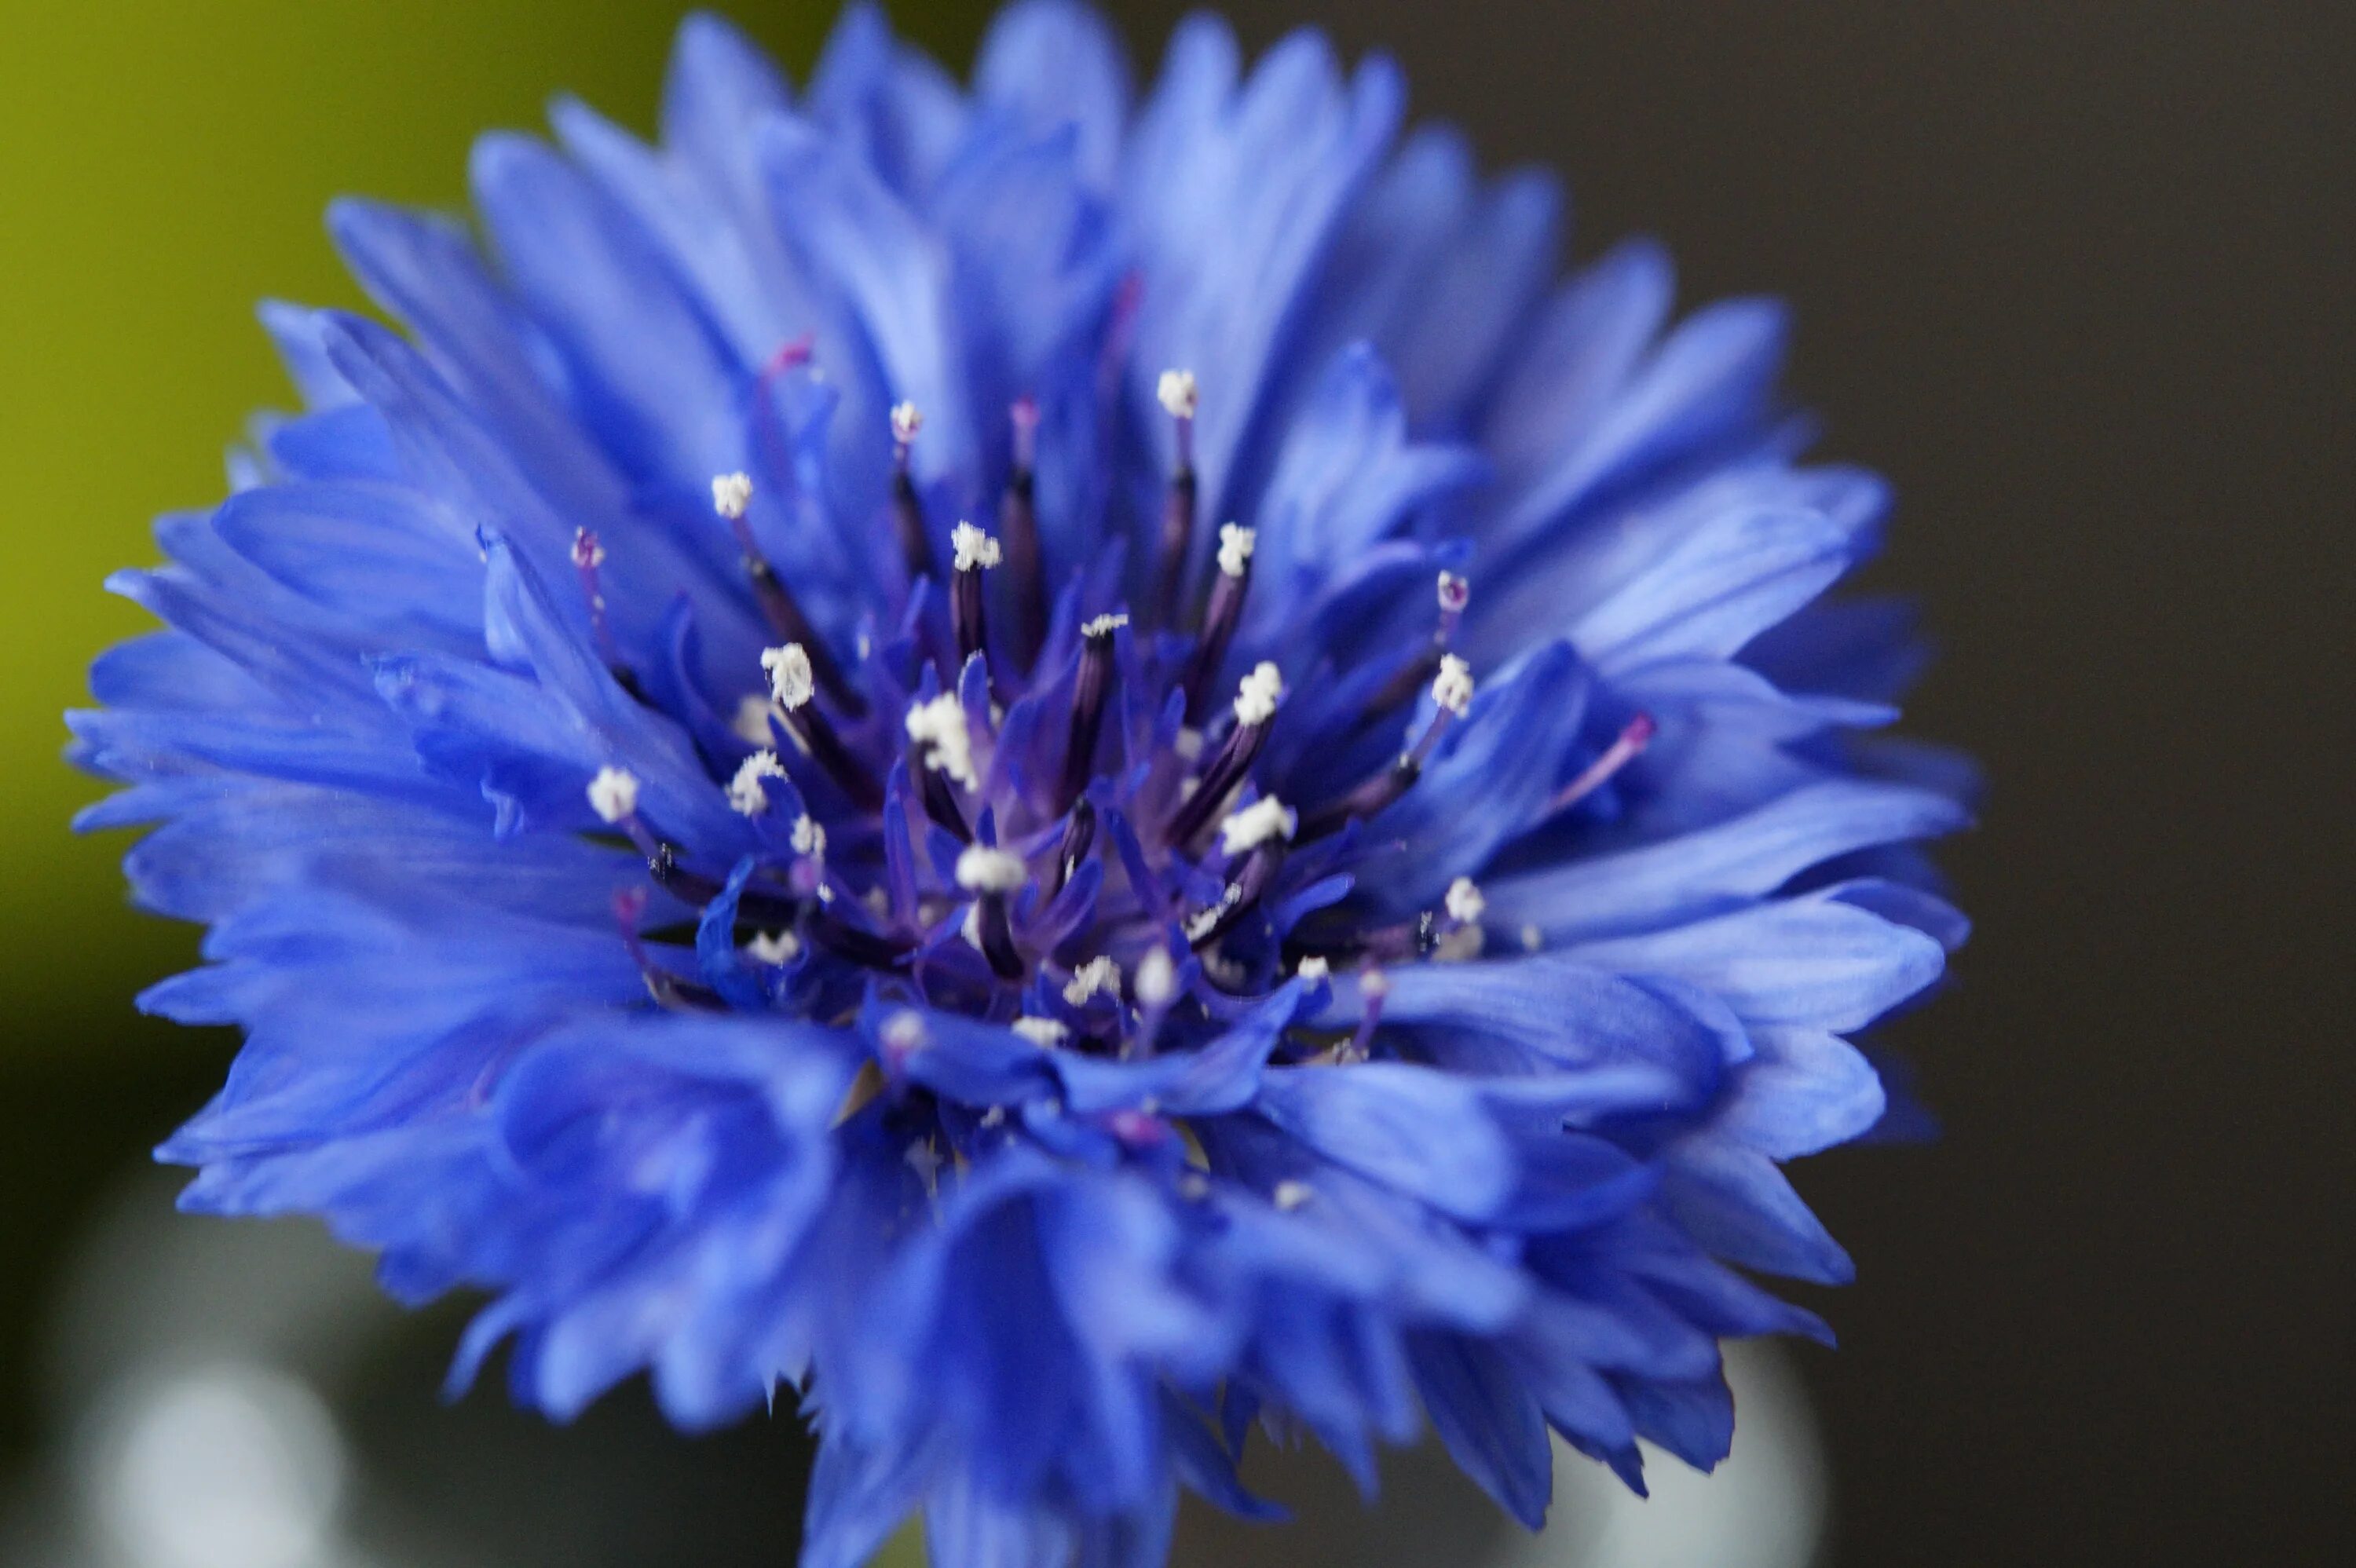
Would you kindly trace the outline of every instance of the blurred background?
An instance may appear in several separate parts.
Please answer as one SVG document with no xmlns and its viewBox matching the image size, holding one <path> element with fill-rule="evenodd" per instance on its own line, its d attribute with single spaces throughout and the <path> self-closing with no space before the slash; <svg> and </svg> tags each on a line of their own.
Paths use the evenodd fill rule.
<svg viewBox="0 0 2356 1568">
<path fill-rule="evenodd" d="M 1952 995 L 1895 1031 L 1947 1126 L 1935 1147 L 1836 1153 L 1801 1169 L 1800 1185 L 1860 1261 L 1860 1284 L 1820 1300 L 1845 1348 L 1748 1353 L 1736 1368 L 1746 1424 L 1730 1469 L 1636 1508 L 1567 1468 L 1558 1526 L 1537 1544 L 1486 1531 L 1463 1487 L 1409 1456 L 1377 1520 L 1356 1520 L 1330 1467 L 1277 1481 L 1325 1531 L 1260 1544 L 1193 1520 L 1189 1561 L 1623 1565 L 2347 1560 L 2344 1416 L 2351 1389 L 2351 690 L 2356 541 L 2356 324 L 2350 274 L 2356 8 L 2333 4 L 1610 5 L 1547 0 L 1244 0 L 1227 8 L 1254 46 L 1304 20 L 1407 61 L 1419 112 L 1465 123 L 1491 164 L 1546 161 L 1569 176 L 1579 254 L 1640 229 L 1674 244 L 1689 303 L 1730 291 L 1783 293 L 1798 308 L 1797 395 L 1826 416 L 1826 451 L 1890 475 L 1902 507 L 1878 582 L 1922 596 L 1945 654 L 1909 715 L 1912 731 L 1974 750 L 1995 781 L 1985 827 L 1946 855 L 1980 930 Z M 663 1434 L 636 1393 L 552 1431 L 485 1391 L 447 1411 L 434 1397 L 455 1318 L 395 1314 L 313 1229 L 180 1221 L 145 1152 L 209 1093 L 234 1042 L 137 1019 L 131 994 L 193 959 L 194 936 L 124 908 L 116 836 L 73 840 L 65 818 L 96 792 L 56 761 L 89 657 L 140 619 L 97 587 L 108 569 L 151 559 L 147 517 L 218 497 L 222 446 L 283 388 L 251 312 L 262 295 L 357 305 L 320 230 L 322 205 L 344 190 L 455 207 L 476 131 L 530 123 L 560 87 L 645 128 L 679 6 L 670 0 L 99 3 L 70 8 L 8 0 L 0 74 L 0 607 L 6 1029 L 0 1032 L 0 1563 L 199 1568 L 789 1562 L 803 1460 L 790 1421 L 691 1443 Z M 745 0 L 732 14 L 802 71 L 832 15 L 829 5 Z M 984 8 L 908 0 L 894 20 L 962 68 Z M 1136 0 L 1112 7 L 1150 59 L 1181 7 Z"/>
</svg>

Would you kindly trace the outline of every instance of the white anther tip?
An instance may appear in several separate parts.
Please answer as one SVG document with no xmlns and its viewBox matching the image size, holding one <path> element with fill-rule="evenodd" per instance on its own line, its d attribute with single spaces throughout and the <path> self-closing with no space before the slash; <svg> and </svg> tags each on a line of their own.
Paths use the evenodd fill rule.
<svg viewBox="0 0 2356 1568">
<path fill-rule="evenodd" d="M 978 844 L 968 846 L 960 854 L 956 865 L 956 879 L 960 887 L 971 892 L 1003 895 L 1023 887 L 1029 877 L 1023 859 L 1008 851 Z"/>
<path fill-rule="evenodd" d="M 774 699 L 788 710 L 797 709 L 809 701 L 814 692 L 814 676 L 811 662 L 805 648 L 798 642 L 765 651 L 761 657 L 763 668 L 769 674 Z"/>
<path fill-rule="evenodd" d="M 999 566 L 1003 556 L 1000 543 L 984 530 L 968 521 L 959 521 L 953 529 L 951 539 L 954 553 L 954 569 L 960 571 L 990 569 Z"/>
<path fill-rule="evenodd" d="M 1118 998 L 1120 987 L 1119 967 L 1109 956 L 1098 955 L 1081 965 L 1064 987 L 1063 995 L 1067 1003 L 1076 1007 L 1081 1006 L 1101 991 Z"/>
<path fill-rule="evenodd" d="M 1139 963 L 1134 976 L 1133 987 L 1138 1002 L 1149 1008 L 1164 1008 L 1175 997 L 1177 987 L 1175 965 L 1165 949 L 1156 946 L 1147 950 Z"/>
<path fill-rule="evenodd" d="M 1298 827 L 1298 814 L 1273 795 L 1261 798 L 1252 805 L 1226 816 L 1221 824 L 1224 850 L 1230 856 L 1240 855 L 1273 839 L 1290 840 Z"/>
<path fill-rule="evenodd" d="M 903 447 L 912 443 L 923 426 L 924 417 L 914 401 L 903 400 L 893 407 L 889 415 L 894 440 Z"/>
<path fill-rule="evenodd" d="M 1262 724 L 1272 719 L 1284 690 L 1280 671 L 1274 663 L 1263 661 L 1243 678 L 1233 708 L 1238 722 L 1245 724 Z"/>
<path fill-rule="evenodd" d="M 770 966 L 779 966 L 791 962 L 800 953 L 800 942 L 791 931 L 775 933 L 756 933 L 746 945 L 746 952 L 757 963 Z"/>
<path fill-rule="evenodd" d="M 1305 1182 L 1298 1180 L 1285 1180 L 1278 1183 L 1270 1195 L 1275 1207 L 1281 1211 L 1293 1211 L 1307 1204 L 1313 1196 L 1313 1189 Z"/>
<path fill-rule="evenodd" d="M 1458 613 L 1463 610 L 1469 602 L 1470 588 L 1467 579 L 1444 570 L 1438 574 L 1437 595 L 1440 607 L 1444 612 Z"/>
<path fill-rule="evenodd" d="M 954 693 L 947 693 L 911 706 L 905 720 L 907 735 L 923 746 L 922 760 L 925 764 L 969 790 L 978 786 L 978 777 L 973 764 L 971 737 L 962 703 Z"/>
<path fill-rule="evenodd" d="M 1190 369 L 1173 368 L 1162 371 L 1157 384 L 1157 397 L 1162 405 L 1172 417 L 1183 420 L 1194 418 L 1198 405 L 1198 392 L 1195 376 Z"/>
<path fill-rule="evenodd" d="M 1082 629 L 1084 637 L 1093 638 L 1108 637 L 1116 629 L 1130 624 L 1130 617 L 1125 613 L 1108 613 L 1099 615 L 1086 623 Z"/>
<path fill-rule="evenodd" d="M 1297 976 L 1306 982 L 1314 983 L 1331 978 L 1330 960 L 1317 955 L 1302 957 L 1296 969 Z"/>
<path fill-rule="evenodd" d="M 1012 1031 L 1032 1043 L 1044 1049 L 1052 1049 L 1061 1046 L 1068 1037 L 1070 1031 L 1065 1024 L 1054 1019 L 1037 1017 L 1021 1017 L 1009 1026 Z"/>
<path fill-rule="evenodd" d="M 1432 685 L 1432 697 L 1437 705 L 1453 715 L 1462 716 L 1468 709 L 1474 694 L 1475 683 L 1467 662 L 1456 655 L 1449 654 L 1442 656 L 1440 668 Z"/>
<path fill-rule="evenodd" d="M 620 823 L 636 813 L 640 791 L 640 781 L 628 771 L 609 765 L 600 769 L 587 786 L 587 798 L 600 819 L 610 825 Z"/>
<path fill-rule="evenodd" d="M 1486 908 L 1485 898 L 1470 878 L 1458 877 L 1451 883 L 1445 893 L 1444 907 L 1450 918 L 1462 924 L 1472 924 L 1480 921 Z"/>
<path fill-rule="evenodd" d="M 747 816 L 758 815 L 769 804 L 763 780 L 768 778 L 786 778 L 786 771 L 774 752 L 762 750 L 746 758 L 739 766 L 726 791 L 732 808 Z"/>
<path fill-rule="evenodd" d="M 1217 563 L 1221 572 L 1229 577 L 1243 577 L 1256 549 L 1256 530 L 1230 522 L 1220 527 Z"/>
<path fill-rule="evenodd" d="M 742 518 L 746 514 L 754 490 L 752 480 L 743 472 L 717 475 L 710 482 L 714 511 L 722 517 L 732 520 Z"/>
<path fill-rule="evenodd" d="M 807 814 L 797 818 L 791 832 L 791 847 L 798 855 L 815 859 L 824 857 L 826 843 L 825 829 Z"/>
</svg>

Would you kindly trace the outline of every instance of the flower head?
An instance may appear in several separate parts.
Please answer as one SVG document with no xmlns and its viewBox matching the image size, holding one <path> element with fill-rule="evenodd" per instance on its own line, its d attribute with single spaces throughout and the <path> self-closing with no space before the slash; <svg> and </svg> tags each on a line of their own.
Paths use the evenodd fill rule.
<svg viewBox="0 0 2356 1568">
<path fill-rule="evenodd" d="M 332 230 L 359 280 L 407 332 L 339 311 L 266 310 L 306 408 L 272 425 L 222 507 L 162 526 L 172 564 L 113 580 L 168 627 L 101 659 L 76 755 L 128 787 L 86 820 L 160 823 L 127 862 L 144 903 L 211 926 L 207 967 L 147 993 L 152 1011 L 245 1029 L 241 1068 L 163 1154 L 197 1168 L 190 1209 L 327 1215 L 404 1298 L 489 1290 L 457 1375 L 509 1338 L 521 1396 L 563 1416 L 641 1369 L 672 1418 L 700 1427 L 798 1396 L 823 1435 L 803 1561 L 847 1566 L 923 1506 L 942 1563 L 1157 1562 L 1178 1487 L 1255 1513 L 1233 1470 L 1256 1419 L 1314 1435 L 1362 1478 L 1423 1410 L 1473 1478 L 1526 1521 L 1545 1507 L 1548 1425 L 1636 1482 L 1639 1436 L 1706 1466 L 1726 1446 L 1722 1338 L 1823 1328 L 1734 1269 L 1829 1282 L 1849 1268 L 1778 1168 L 1874 1125 L 1884 1091 L 1849 1037 L 1933 982 L 1963 929 L 1911 845 L 1962 822 L 1944 769 L 1844 744 L 1847 730 L 1886 722 L 1906 634 L 1889 612 L 1819 602 L 1875 544 L 1883 491 L 1858 471 L 1802 465 L 1773 389 L 1782 314 L 1750 301 L 1668 320 L 1668 265 L 1648 244 L 1614 249 L 1556 283 L 1558 197 L 1535 175 L 1482 183 L 1443 135 L 1399 135 L 1399 74 L 1297 34 L 1244 77 L 1222 24 L 1189 21 L 1141 99 L 1103 25 L 1068 0 L 1026 0 L 1001 16 L 960 91 L 854 9 L 806 95 L 718 21 L 685 24 L 654 150 L 568 101 L 550 144 L 494 135 L 472 164 L 486 255 L 449 224 L 368 202 L 338 205 Z"/>
</svg>

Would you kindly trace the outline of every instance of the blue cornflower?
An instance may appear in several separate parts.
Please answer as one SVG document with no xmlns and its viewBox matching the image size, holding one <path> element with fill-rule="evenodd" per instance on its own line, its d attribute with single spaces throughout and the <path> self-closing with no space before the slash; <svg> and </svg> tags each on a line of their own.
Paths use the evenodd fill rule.
<svg viewBox="0 0 2356 1568">
<path fill-rule="evenodd" d="M 209 925 L 205 966 L 147 993 L 150 1010 L 246 1032 L 227 1087 L 161 1153 L 197 1168 L 190 1210 L 323 1215 L 405 1300 L 487 1289 L 454 1377 L 507 1341 L 517 1395 L 562 1419 L 641 1369 L 675 1421 L 701 1427 L 798 1395 L 821 1434 L 803 1563 L 853 1564 L 919 1508 L 941 1564 L 1159 1563 L 1179 1486 L 1257 1514 L 1234 1469 L 1252 1424 L 1313 1435 L 1371 1488 L 1376 1447 L 1430 1421 L 1462 1467 L 1525 1523 L 1546 1507 L 1549 1427 L 1640 1486 L 1638 1436 L 1706 1467 L 1730 1442 L 1722 1338 L 1826 1329 L 1735 1270 L 1837 1282 L 1850 1268 L 1778 1165 L 1869 1131 L 1885 1093 L 1849 1036 L 1932 985 L 1964 931 L 1913 845 L 1963 821 L 1952 760 L 1864 741 L 1910 670 L 1907 623 L 1886 604 L 1817 601 L 1875 546 L 1886 496 L 1869 474 L 1798 463 L 1806 428 L 1774 401 L 1783 313 L 1742 300 L 1673 321 L 1664 254 L 1628 243 L 1557 283 L 1559 196 L 1541 174 L 1482 180 L 1452 132 L 1400 133 L 1401 79 L 1379 59 L 1344 75 L 1318 35 L 1296 34 L 1246 73 L 1221 23 L 1186 23 L 1141 101 L 1106 28 L 1074 4 L 1031 0 L 998 20 L 968 91 L 854 9 L 800 97 L 727 26 L 698 17 L 681 31 L 654 148 L 565 101 L 554 146 L 498 134 L 472 161 L 482 231 L 358 200 L 333 209 L 333 237 L 404 335 L 339 311 L 263 309 L 305 406 L 259 424 L 223 506 L 159 525 L 169 564 L 112 582 L 168 625 L 100 659 L 75 756 L 125 784 L 85 825 L 156 824 L 126 861 L 144 905 Z"/>
</svg>

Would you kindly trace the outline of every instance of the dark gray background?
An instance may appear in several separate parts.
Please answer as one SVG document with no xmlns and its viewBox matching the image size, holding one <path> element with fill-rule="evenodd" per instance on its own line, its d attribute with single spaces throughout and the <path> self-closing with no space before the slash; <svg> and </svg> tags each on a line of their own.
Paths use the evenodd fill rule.
<svg viewBox="0 0 2356 1568">
<path fill-rule="evenodd" d="M 1859 1285 L 1825 1299 L 1845 1348 L 1805 1360 L 1834 1450 L 1839 1558 L 1858 1563 L 2309 1561 L 2346 1537 L 2351 1199 L 2348 882 L 2351 530 L 2350 154 L 2356 8 L 2302 5 L 1636 5 L 1244 0 L 1228 7 L 1255 45 L 1305 19 L 1408 63 L 1417 112 L 1462 121 L 1491 162 L 1546 161 L 1569 175 L 1580 254 L 1636 229 L 1664 235 L 1679 255 L 1687 297 L 1772 291 L 1798 307 L 1797 394 L 1826 417 L 1827 452 L 1886 472 L 1901 493 L 1894 549 L 1874 581 L 1922 595 L 1945 652 L 1910 712 L 1911 728 L 1977 752 L 1993 778 L 1983 829 L 1947 855 L 1979 933 L 1959 963 L 1960 987 L 1899 1032 L 1948 1127 L 1934 1149 L 1850 1151 L 1802 1168 L 1799 1183 L 1860 1261 Z M 1123 5 L 1147 53 L 1181 7 Z"/>
</svg>

